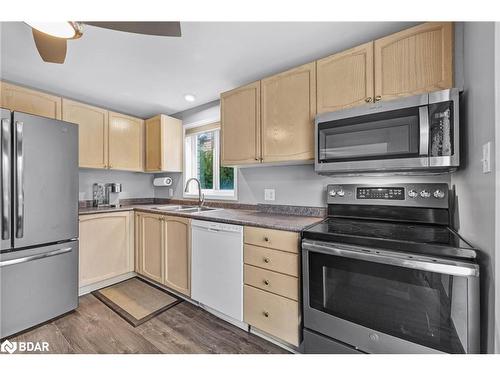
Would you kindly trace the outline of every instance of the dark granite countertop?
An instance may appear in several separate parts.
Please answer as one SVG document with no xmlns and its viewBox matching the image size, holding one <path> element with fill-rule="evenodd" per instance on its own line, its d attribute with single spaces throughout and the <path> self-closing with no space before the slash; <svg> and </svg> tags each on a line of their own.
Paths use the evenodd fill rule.
<svg viewBox="0 0 500 375">
<path fill-rule="evenodd" d="M 117 208 L 107 207 L 94 208 L 96 207 L 80 208 L 78 212 L 81 215 L 126 211 L 132 211 L 147 212 L 172 216 L 177 216 L 200 220 L 211 221 L 240 225 L 246 225 L 274 229 L 299 232 L 308 226 L 323 220 L 323 217 L 313 216 L 307 216 L 278 213 L 254 209 L 244 209 L 226 208 L 198 213 L 192 213 L 169 211 L 155 209 L 160 205 L 166 206 L 170 204 L 136 204 L 134 205 L 125 205 Z"/>
</svg>

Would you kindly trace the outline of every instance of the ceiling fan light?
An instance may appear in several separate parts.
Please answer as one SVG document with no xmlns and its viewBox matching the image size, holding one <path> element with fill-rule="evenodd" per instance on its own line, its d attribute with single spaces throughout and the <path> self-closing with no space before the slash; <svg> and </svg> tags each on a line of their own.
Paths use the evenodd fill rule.
<svg viewBox="0 0 500 375">
<path fill-rule="evenodd" d="M 30 22 L 24 22 L 31 27 L 37 30 L 50 36 L 65 39 L 74 39 L 79 38 L 82 34 L 82 30 L 81 25 L 76 22 L 65 21 L 59 22 Z"/>
</svg>

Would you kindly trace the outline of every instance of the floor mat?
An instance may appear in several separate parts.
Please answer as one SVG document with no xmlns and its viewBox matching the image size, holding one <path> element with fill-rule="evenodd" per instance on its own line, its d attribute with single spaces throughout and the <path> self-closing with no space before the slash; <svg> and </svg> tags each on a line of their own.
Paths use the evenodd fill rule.
<svg viewBox="0 0 500 375">
<path fill-rule="evenodd" d="M 128 322 L 135 327 L 147 321 L 177 304 L 183 301 L 171 294 L 149 283 L 138 278 L 133 278 L 93 292 L 91 293 Z"/>
</svg>

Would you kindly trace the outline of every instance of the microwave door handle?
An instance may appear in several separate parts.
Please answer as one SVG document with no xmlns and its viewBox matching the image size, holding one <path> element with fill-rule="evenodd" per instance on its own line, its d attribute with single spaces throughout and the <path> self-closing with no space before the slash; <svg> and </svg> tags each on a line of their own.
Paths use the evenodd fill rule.
<svg viewBox="0 0 500 375">
<path fill-rule="evenodd" d="M 429 118 L 428 107 L 426 106 L 419 107 L 420 135 L 419 156 L 428 156 L 429 152 L 430 127 Z"/>
<path fill-rule="evenodd" d="M 2 232 L 1 236 L 2 240 L 9 240 L 10 238 L 11 223 L 10 212 L 10 197 L 11 193 L 10 182 L 10 155 L 11 151 L 10 128 L 10 121 L 4 117 L 1 121 L 1 128 L 0 130 L 2 134 L 1 139 L 2 144 L 1 165 L 2 174 L 1 178 L 2 184 L 1 188 L 2 192 Z"/>
</svg>

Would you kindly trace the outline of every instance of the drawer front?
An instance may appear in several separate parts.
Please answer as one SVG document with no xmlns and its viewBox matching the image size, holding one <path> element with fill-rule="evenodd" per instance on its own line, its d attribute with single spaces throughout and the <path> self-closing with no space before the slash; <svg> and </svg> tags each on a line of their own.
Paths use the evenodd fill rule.
<svg viewBox="0 0 500 375">
<path fill-rule="evenodd" d="M 252 245 L 244 244 L 244 262 L 247 264 L 266 269 L 286 274 L 292 276 L 298 277 L 299 271 L 299 263 L 298 254 L 292 254 L 281 251 L 269 249 Z"/>
<path fill-rule="evenodd" d="M 244 285 L 244 321 L 254 327 L 296 346 L 299 346 L 299 307 L 298 302 L 260 290 L 250 286 Z"/>
<path fill-rule="evenodd" d="M 296 277 L 289 276 L 255 267 L 250 265 L 244 265 L 244 283 L 269 292 L 298 301 L 299 287 L 299 279 Z"/>
<path fill-rule="evenodd" d="M 276 249 L 289 252 L 298 253 L 299 251 L 299 237 L 298 233 L 263 228 L 249 227 L 248 226 L 244 228 L 244 242 L 253 245 Z"/>
</svg>

